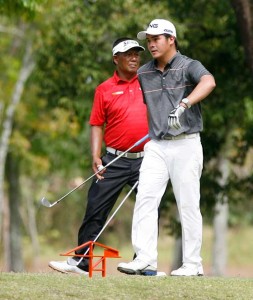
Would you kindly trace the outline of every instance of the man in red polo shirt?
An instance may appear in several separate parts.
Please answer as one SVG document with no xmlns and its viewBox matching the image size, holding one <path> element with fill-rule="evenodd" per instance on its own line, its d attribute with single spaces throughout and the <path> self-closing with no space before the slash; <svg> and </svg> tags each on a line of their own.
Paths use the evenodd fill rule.
<svg viewBox="0 0 253 300">
<path fill-rule="evenodd" d="M 93 163 L 92 162 L 93 171 L 97 173 L 99 165 L 105 166 L 117 156 L 129 148 L 148 133 L 148 128 L 146 110 L 137 76 L 137 70 L 140 65 L 140 51 L 146 50 L 136 41 L 129 38 L 120 38 L 114 42 L 112 51 L 113 57 L 113 62 L 116 67 L 114 75 L 101 84 L 96 88 L 93 106 L 90 117 L 91 133 L 91 148 Z M 145 142 L 137 146 L 109 166 L 106 170 L 99 173 L 92 183 L 88 193 L 88 201 L 85 215 L 81 226 L 78 233 L 78 245 L 94 240 L 101 230 L 106 222 L 106 220 L 122 190 L 126 185 L 133 186 L 138 180 L 140 167 L 144 153 L 143 148 Z M 69 273 L 88 274 L 88 258 L 73 257 L 61 262 L 51 261 L 49 264 L 50 267 L 62 273 Z M 103 141 L 106 147 L 106 153 L 102 156 Z M 84 254 L 87 249 L 82 249 L 75 254 Z"/>
</svg>

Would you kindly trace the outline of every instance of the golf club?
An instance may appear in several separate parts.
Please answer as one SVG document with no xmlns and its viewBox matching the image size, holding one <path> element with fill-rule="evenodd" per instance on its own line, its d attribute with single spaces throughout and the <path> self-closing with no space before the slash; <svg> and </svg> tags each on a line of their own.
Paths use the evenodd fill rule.
<svg viewBox="0 0 253 300">
<path fill-rule="evenodd" d="M 52 203 L 50 203 L 44 196 L 41 200 L 41 204 L 46 207 L 51 208 L 69 195 L 76 190 L 86 183 L 88 181 L 99 173 L 106 168 L 112 164 L 128 152 L 135 147 L 139 145 L 146 140 L 149 136 L 148 134 L 142 138 L 125 151 L 123 152 L 106 165 L 101 168 L 100 166 L 99 170 L 92 175 L 66 194 L 60 198 L 56 201 Z"/>
</svg>

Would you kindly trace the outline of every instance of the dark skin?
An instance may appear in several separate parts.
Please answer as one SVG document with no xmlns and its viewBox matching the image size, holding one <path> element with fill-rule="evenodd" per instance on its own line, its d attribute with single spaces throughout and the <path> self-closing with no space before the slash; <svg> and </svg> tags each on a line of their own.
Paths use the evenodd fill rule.
<svg viewBox="0 0 253 300">
<path fill-rule="evenodd" d="M 113 56 L 113 61 L 116 66 L 116 70 L 118 75 L 122 80 L 129 81 L 133 79 L 136 76 L 138 68 L 140 67 L 140 54 L 138 49 L 133 48 L 121 54 L 120 52 Z M 94 173 L 98 172 L 98 166 L 102 165 L 101 156 L 103 140 L 103 136 L 104 126 L 91 126 L 91 140 L 90 138 L 91 145 L 92 157 L 93 163 L 92 161 L 92 166 Z M 107 170 L 105 168 L 95 176 L 100 180 L 104 179 L 103 173 Z"/>
</svg>

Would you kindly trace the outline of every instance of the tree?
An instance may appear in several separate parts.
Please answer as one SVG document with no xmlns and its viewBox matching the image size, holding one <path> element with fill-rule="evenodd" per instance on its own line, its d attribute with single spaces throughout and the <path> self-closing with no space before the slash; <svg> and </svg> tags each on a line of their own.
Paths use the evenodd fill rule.
<svg viewBox="0 0 253 300">
<path fill-rule="evenodd" d="M 15 112 L 17 107 L 20 102 L 26 82 L 33 70 L 35 65 L 32 56 L 32 51 L 31 40 L 24 40 L 26 27 L 23 22 L 19 22 L 20 27 L 18 28 L 5 26 L 0 23 L 0 30 L 5 33 L 10 34 L 13 39 L 12 50 L 20 47 L 18 46 L 24 44 L 21 42 L 26 41 L 26 45 L 21 66 L 18 77 L 14 85 L 13 91 L 9 102 L 5 99 L 6 106 L 1 101 L 2 117 L 1 135 L 0 138 L 0 240 L 1 240 L 2 233 L 3 200 L 8 198 L 4 196 L 4 179 L 6 167 L 7 156 L 9 149 L 10 138 L 12 134 Z M 19 172 L 15 173 L 7 171 L 20 170 L 16 166 L 14 160 L 10 159 L 10 170 L 8 168 L 6 172 L 10 185 L 10 198 L 9 207 L 10 211 L 7 215 L 8 219 L 5 220 L 5 224 L 8 224 L 8 230 L 4 231 L 5 261 L 7 270 L 19 271 L 23 269 L 22 265 L 21 248 L 21 241 L 19 233 L 21 223 L 19 215 L 19 206 L 17 201 L 20 197 L 20 193 L 18 181 L 18 177 Z M 4 14 L 15 19 L 23 15 L 30 18 L 38 1 L 1 1 L 0 14 L 4 15 Z M 7 97 L 7 93 L 3 96 Z M 13 156 L 9 155 L 10 158 Z"/>
<path fill-rule="evenodd" d="M 34 17 L 36 11 L 38 7 L 41 3 L 45 2 L 45 0 L 0 0 L 0 14 L 16 18 L 17 16 L 21 16 L 30 19 L 28 18 Z"/>
<path fill-rule="evenodd" d="M 0 204 L 0 224 L 2 224 L 1 220 L 3 203 L 4 195 L 4 175 L 5 171 L 6 159 L 8 151 L 9 140 L 12 132 L 13 121 L 14 115 L 16 108 L 20 101 L 24 88 L 24 86 L 32 71 L 34 67 L 34 62 L 31 57 L 31 46 L 28 42 L 28 44 L 24 54 L 23 63 L 20 72 L 19 77 L 17 80 L 13 93 L 11 101 L 8 106 L 6 110 L 6 116 L 4 120 L 0 144 Z M 20 223 L 18 218 L 15 222 L 14 228 L 20 228 Z M 5 253 L 10 253 L 8 245 L 4 245 L 6 246 Z M 13 205 L 12 207 L 15 211 L 19 208 Z M 19 240 L 13 239 L 15 244 Z M 14 213 L 12 209 L 10 213 Z M 0 228 L 0 232 L 2 232 L 1 227 Z M 15 188 L 15 185 L 11 187 Z"/>
<path fill-rule="evenodd" d="M 235 11 L 236 16 L 237 18 L 237 22 L 240 33 L 240 37 L 242 41 L 243 47 L 244 45 L 245 54 L 248 65 L 251 70 L 252 75 L 253 77 L 253 4 L 251 0 L 231 0 L 231 3 Z"/>
</svg>

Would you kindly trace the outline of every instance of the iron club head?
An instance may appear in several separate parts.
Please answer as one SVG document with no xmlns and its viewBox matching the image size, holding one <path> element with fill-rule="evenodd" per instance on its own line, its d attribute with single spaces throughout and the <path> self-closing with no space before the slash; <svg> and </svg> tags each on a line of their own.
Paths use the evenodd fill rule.
<svg viewBox="0 0 253 300">
<path fill-rule="evenodd" d="M 46 207 L 49 207 L 50 209 L 51 205 L 50 203 L 44 196 L 41 200 L 41 204 Z"/>
</svg>

